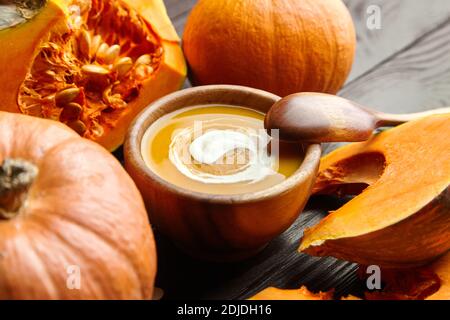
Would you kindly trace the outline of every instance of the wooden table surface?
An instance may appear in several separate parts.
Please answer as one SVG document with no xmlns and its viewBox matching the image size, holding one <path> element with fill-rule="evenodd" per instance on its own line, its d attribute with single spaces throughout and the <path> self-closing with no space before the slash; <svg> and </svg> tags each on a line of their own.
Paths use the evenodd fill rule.
<svg viewBox="0 0 450 320">
<path fill-rule="evenodd" d="M 405 113 L 450 105 L 450 0 L 345 0 L 355 22 L 358 42 L 356 58 L 352 72 L 346 85 L 339 94 L 353 100 L 381 111 L 396 113 Z M 157 285 L 164 289 L 166 299 L 239 299 L 246 298 L 269 285 L 283 288 L 297 288 L 302 285 L 306 285 L 312 290 L 328 290 L 335 287 L 337 295 L 361 291 L 362 286 L 355 273 L 358 266 L 331 258 L 317 258 L 297 253 L 298 244 L 304 228 L 315 224 L 330 211 L 342 205 L 343 201 L 327 197 L 314 197 L 309 202 L 305 210 L 291 228 L 270 243 L 268 247 L 256 257 L 243 262 L 228 264 L 212 264 L 192 259 L 177 250 L 168 240 L 157 233 L 159 264 Z M 169 15 L 181 36 L 185 22 L 190 10 L 195 4 L 196 0 L 165 0 Z M 368 12 L 369 5 L 377 5 L 381 10 L 381 29 L 370 30 L 367 26 Z M 326 150 L 336 147 L 331 145 Z"/>
</svg>

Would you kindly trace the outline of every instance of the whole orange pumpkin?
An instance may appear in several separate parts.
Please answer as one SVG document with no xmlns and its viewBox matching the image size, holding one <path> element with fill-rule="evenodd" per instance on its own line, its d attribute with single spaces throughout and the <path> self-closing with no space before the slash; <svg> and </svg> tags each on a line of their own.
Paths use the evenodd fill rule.
<svg viewBox="0 0 450 320">
<path fill-rule="evenodd" d="M 99 145 L 81 138 L 73 131 L 57 122 L 4 112 L 0 112 L 0 299 L 136 299 L 151 298 L 156 270 L 155 244 L 142 199 L 137 189 L 117 160 Z"/>
<path fill-rule="evenodd" d="M 281 96 L 302 91 L 310 91 L 336 93 L 343 85 L 351 69 L 355 50 L 355 30 L 350 14 L 341 0 L 271 0 L 267 1 L 255 0 L 200 0 L 193 10 L 188 19 L 183 39 L 184 52 L 190 68 L 190 79 L 195 84 L 231 84 L 244 85 L 266 90 Z"/>
</svg>

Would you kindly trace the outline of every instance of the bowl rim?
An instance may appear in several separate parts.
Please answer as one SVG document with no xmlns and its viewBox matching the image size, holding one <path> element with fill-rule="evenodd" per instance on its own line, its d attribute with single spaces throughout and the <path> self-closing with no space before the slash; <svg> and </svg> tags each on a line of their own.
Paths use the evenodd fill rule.
<svg viewBox="0 0 450 320">
<path fill-rule="evenodd" d="M 320 144 L 310 144 L 306 145 L 304 158 L 300 166 L 295 173 L 280 183 L 268 188 L 259 191 L 234 194 L 216 194 L 194 191 L 174 184 L 164 179 L 147 166 L 142 156 L 141 151 L 142 136 L 139 140 L 139 132 L 148 117 L 152 116 L 164 105 L 172 101 L 200 93 L 200 92 L 221 90 L 229 92 L 238 92 L 241 94 L 244 92 L 277 101 L 280 97 L 265 91 L 244 86 L 230 85 L 207 85 L 188 88 L 174 92 L 155 101 L 142 110 L 135 118 L 128 129 L 124 145 L 124 156 L 126 169 L 131 164 L 143 176 L 157 184 L 161 187 L 179 196 L 193 199 L 204 202 L 220 204 L 226 204 L 235 203 L 242 204 L 255 202 L 274 198 L 290 191 L 314 175 L 314 180 L 319 164 L 322 151 Z M 163 113 L 157 116 L 159 118 L 168 113 Z M 204 104 L 213 104 L 213 102 Z M 143 131 L 147 130 L 150 125 Z"/>
</svg>

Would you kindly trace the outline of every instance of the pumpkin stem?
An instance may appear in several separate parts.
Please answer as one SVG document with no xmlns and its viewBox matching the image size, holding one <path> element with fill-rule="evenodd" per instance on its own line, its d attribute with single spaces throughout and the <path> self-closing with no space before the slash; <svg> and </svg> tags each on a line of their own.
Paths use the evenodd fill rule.
<svg viewBox="0 0 450 320">
<path fill-rule="evenodd" d="M 19 212 L 27 196 L 30 187 L 38 174 L 38 168 L 33 164 L 27 161 L 20 159 L 10 159 L 6 158 L 0 166 L 0 219 L 10 219 L 16 216 Z"/>
</svg>

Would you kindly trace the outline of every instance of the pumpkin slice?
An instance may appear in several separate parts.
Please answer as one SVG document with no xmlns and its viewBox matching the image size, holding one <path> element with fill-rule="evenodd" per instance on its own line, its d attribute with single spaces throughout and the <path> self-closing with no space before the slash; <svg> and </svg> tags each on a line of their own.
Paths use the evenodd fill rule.
<svg viewBox="0 0 450 320">
<path fill-rule="evenodd" d="M 382 276 L 385 287 L 382 291 L 370 292 L 365 293 L 365 300 L 450 300 L 450 253 L 448 253 L 435 262 L 423 267 L 411 269 L 382 270 Z M 279 289 L 271 287 L 263 290 L 249 300 L 331 300 L 333 295 L 332 291 L 324 293 L 321 292 L 317 294 L 312 293 L 303 285 L 300 289 L 290 290 Z M 341 298 L 341 300 L 362 300 L 358 297 L 351 295 Z"/>
<path fill-rule="evenodd" d="M 368 300 L 450 300 L 450 253 L 446 254 L 435 262 L 423 267 L 408 269 L 383 269 L 381 275 L 385 285 L 382 291 L 366 292 L 364 297 Z"/>
<path fill-rule="evenodd" d="M 311 292 L 303 285 L 300 289 L 286 290 L 270 287 L 265 289 L 249 299 L 250 300 L 332 300 L 333 292 L 320 292 L 316 294 Z"/>
<path fill-rule="evenodd" d="M 3 102 L 0 110 L 20 113 L 63 122 L 83 136 L 99 143 L 112 151 L 122 144 L 128 125 L 138 112 L 154 100 L 180 88 L 186 75 L 186 67 L 178 37 L 168 17 L 162 0 L 47 0 L 17 1 L 8 6 L 8 13 L 2 10 L 0 28 L 0 41 L 4 46 L 0 53 L 0 66 L 3 71 L 0 75 L 0 86 Z"/>
<path fill-rule="evenodd" d="M 314 193 L 344 195 L 361 193 L 337 210 L 329 215 L 317 225 L 305 231 L 299 250 L 312 255 L 323 256 L 331 256 L 367 265 L 376 264 L 386 267 L 410 267 L 423 265 L 450 250 L 450 138 L 450 114 L 424 118 L 381 133 L 366 142 L 347 145 L 325 156 L 322 160 Z"/>
</svg>

